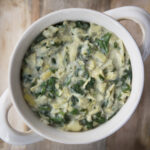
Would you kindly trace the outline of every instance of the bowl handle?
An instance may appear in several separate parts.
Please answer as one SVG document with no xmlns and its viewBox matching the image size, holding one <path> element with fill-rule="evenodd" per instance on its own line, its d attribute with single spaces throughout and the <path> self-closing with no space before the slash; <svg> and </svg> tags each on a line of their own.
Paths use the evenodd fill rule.
<svg viewBox="0 0 150 150">
<path fill-rule="evenodd" d="M 1 120 L 0 129 L 0 138 L 7 143 L 15 145 L 22 145 L 34 143 L 40 141 L 44 139 L 32 131 L 27 133 L 24 133 L 17 131 L 11 127 L 9 123 L 7 118 L 9 109 L 11 108 L 12 104 L 10 100 L 9 91 L 7 88 L 0 98 L 0 122 Z"/>
<path fill-rule="evenodd" d="M 124 6 L 126 7 L 122 7 L 109 10 L 104 12 L 106 14 L 117 20 L 126 19 L 132 20 L 136 22 L 138 25 L 139 23 L 139 25 L 141 29 L 143 34 L 143 38 L 142 45 L 140 48 L 142 52 L 142 57 L 145 62 L 146 58 L 150 55 L 150 14 L 143 9 L 135 6 Z"/>
</svg>

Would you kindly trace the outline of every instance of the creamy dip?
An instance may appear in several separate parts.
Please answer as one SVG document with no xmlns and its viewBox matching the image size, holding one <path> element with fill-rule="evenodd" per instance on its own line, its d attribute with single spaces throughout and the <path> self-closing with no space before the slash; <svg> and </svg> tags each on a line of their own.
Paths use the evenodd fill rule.
<svg viewBox="0 0 150 150">
<path fill-rule="evenodd" d="M 91 23 L 79 21 L 66 21 L 53 25 L 52 25 L 43 30 L 41 34 L 33 41 L 26 53 L 23 60 L 21 72 L 21 84 L 24 98 L 31 108 L 40 118 L 43 122 L 51 126 L 59 128 L 68 131 L 85 131 L 96 127 L 104 123 L 113 117 L 124 104 L 129 96 L 131 91 L 132 73 L 130 61 L 129 57 L 121 39 L 120 39 L 113 33 L 101 26 Z"/>
</svg>

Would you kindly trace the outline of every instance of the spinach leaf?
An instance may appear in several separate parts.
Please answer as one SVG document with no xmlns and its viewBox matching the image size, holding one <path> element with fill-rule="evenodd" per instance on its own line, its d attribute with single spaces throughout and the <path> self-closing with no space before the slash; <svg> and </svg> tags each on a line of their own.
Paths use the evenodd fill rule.
<svg viewBox="0 0 150 150">
<path fill-rule="evenodd" d="M 76 108 L 74 108 L 71 112 L 72 115 L 78 115 L 79 114 L 79 110 Z"/>
<path fill-rule="evenodd" d="M 31 82 L 33 77 L 32 76 L 31 74 L 24 74 L 22 77 L 23 82 L 27 83 L 25 82 Z"/>
<path fill-rule="evenodd" d="M 50 117 L 49 119 L 49 123 L 52 125 L 63 125 L 64 121 L 64 118 L 59 116 L 59 115 L 54 116 L 56 117 Z"/>
<path fill-rule="evenodd" d="M 54 58 L 52 58 L 51 61 L 53 64 L 56 64 L 56 59 Z"/>
<path fill-rule="evenodd" d="M 87 129 L 90 129 L 94 128 L 93 123 L 94 122 L 88 122 L 86 123 Z"/>
<path fill-rule="evenodd" d="M 85 88 L 87 90 L 94 89 L 95 84 L 96 82 L 95 78 L 91 77 L 90 81 L 88 82 Z"/>
<path fill-rule="evenodd" d="M 100 73 L 99 77 L 101 81 L 104 81 L 105 79 Z"/>
<path fill-rule="evenodd" d="M 72 106 L 75 106 L 79 101 L 79 100 L 76 96 L 72 95 L 71 98 Z"/>
<path fill-rule="evenodd" d="M 64 57 L 64 63 L 67 64 L 68 64 L 70 60 L 69 57 L 69 53 L 67 51 Z"/>
<path fill-rule="evenodd" d="M 88 109 L 82 108 L 80 111 L 85 113 L 86 115 L 88 113 Z"/>
<path fill-rule="evenodd" d="M 58 126 L 56 125 L 61 126 L 64 124 L 69 123 L 71 119 L 69 114 L 68 113 L 64 113 L 60 112 L 58 113 L 53 117 L 51 117 L 53 116 L 49 117 L 49 121 L 50 125 Z"/>
<path fill-rule="evenodd" d="M 55 86 L 57 79 L 56 77 L 50 77 L 50 78 L 47 82 L 47 90 L 49 97 L 53 98 L 54 100 L 57 95 L 57 90 Z"/>
<path fill-rule="evenodd" d="M 41 115 L 49 116 L 50 115 L 51 107 L 49 104 L 44 104 L 40 106 L 39 106 L 38 110 Z"/>
<path fill-rule="evenodd" d="M 80 124 L 87 127 L 87 129 L 91 129 L 95 126 L 93 126 L 93 122 L 92 121 L 90 122 L 85 119 L 83 119 L 79 121 Z"/>
<path fill-rule="evenodd" d="M 125 83 L 122 85 L 122 91 L 125 93 L 132 90 L 131 89 L 131 88 L 129 84 Z"/>
<path fill-rule="evenodd" d="M 119 46 L 117 42 L 115 40 L 114 44 L 114 48 L 119 48 Z"/>
<path fill-rule="evenodd" d="M 96 39 L 95 41 L 96 45 L 100 48 L 101 52 L 106 55 L 109 51 L 109 42 L 111 35 L 111 33 L 107 33 L 100 38 L 102 39 Z"/>
<path fill-rule="evenodd" d="M 75 23 L 77 28 L 80 28 L 84 30 L 88 30 L 90 26 L 90 23 L 81 21 L 76 21 Z"/>
<path fill-rule="evenodd" d="M 82 45 L 79 45 L 77 49 L 79 51 L 81 51 L 82 47 Z"/>
<path fill-rule="evenodd" d="M 82 87 L 84 83 L 84 81 L 83 80 L 79 80 L 77 83 L 73 84 L 71 88 L 77 93 L 78 93 L 82 95 L 84 94 L 84 90 L 83 92 Z"/>
<path fill-rule="evenodd" d="M 59 27 L 63 26 L 63 22 L 60 22 L 53 25 L 55 27 Z"/>
<path fill-rule="evenodd" d="M 40 86 L 41 89 L 40 94 L 43 95 L 46 93 L 47 83 L 45 82 L 43 82 Z"/>
<path fill-rule="evenodd" d="M 41 32 L 34 41 L 34 44 L 38 43 L 45 39 L 46 39 L 46 36 L 45 38 Z"/>
<path fill-rule="evenodd" d="M 107 107 L 108 103 L 108 100 L 104 100 L 104 102 L 103 100 L 101 106 L 102 108 Z"/>
<path fill-rule="evenodd" d="M 58 94 L 57 90 L 55 86 L 57 78 L 55 77 L 50 77 L 50 79 L 46 81 L 43 82 L 40 86 L 40 90 L 34 93 L 33 93 L 36 97 L 40 95 L 45 95 L 47 93 L 49 97 L 53 98 L 54 100 L 55 98 Z"/>
<path fill-rule="evenodd" d="M 104 123 L 106 120 L 104 117 L 102 117 L 100 112 L 96 113 L 95 116 L 94 114 L 92 118 L 93 120 L 94 121 L 100 124 Z"/>
<path fill-rule="evenodd" d="M 40 66 L 36 66 L 36 70 L 38 71 L 42 68 Z"/>
<path fill-rule="evenodd" d="M 51 43 L 51 45 L 57 47 L 65 45 L 64 44 L 64 42 L 62 41 L 57 41 L 59 42 L 55 42 Z"/>
<path fill-rule="evenodd" d="M 57 68 L 52 67 L 51 69 L 50 67 L 50 71 L 54 73 L 59 69 Z"/>
<path fill-rule="evenodd" d="M 71 118 L 69 114 L 67 113 L 65 113 L 64 116 L 64 123 L 69 123 L 71 120 Z"/>
<path fill-rule="evenodd" d="M 120 79 L 118 78 L 114 80 L 110 80 L 109 82 L 113 84 L 113 83 L 117 85 L 119 83 Z"/>
<path fill-rule="evenodd" d="M 122 94 L 121 93 L 116 97 L 119 102 L 121 99 Z"/>
<path fill-rule="evenodd" d="M 108 72 L 107 68 L 104 68 L 103 71 L 103 72 L 105 76 Z"/>
<path fill-rule="evenodd" d="M 91 104 L 92 100 L 91 97 L 90 99 L 89 97 L 88 102 L 90 102 Z"/>
<path fill-rule="evenodd" d="M 127 68 L 124 72 L 124 76 L 123 74 L 122 80 L 126 81 L 125 80 L 129 77 L 131 81 L 132 79 L 132 73 L 131 66 L 127 71 Z"/>
<path fill-rule="evenodd" d="M 80 37 L 82 41 L 86 41 L 86 40 L 92 43 L 93 41 L 92 37 L 88 36 L 82 36 L 84 37 Z"/>
</svg>

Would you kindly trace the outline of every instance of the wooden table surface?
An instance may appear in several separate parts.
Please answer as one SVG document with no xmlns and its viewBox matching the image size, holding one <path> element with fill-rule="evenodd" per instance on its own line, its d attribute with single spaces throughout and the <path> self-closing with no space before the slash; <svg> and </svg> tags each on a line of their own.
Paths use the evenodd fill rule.
<svg viewBox="0 0 150 150">
<path fill-rule="evenodd" d="M 33 22 L 39 18 L 53 11 L 65 8 L 75 7 L 88 8 L 103 12 L 104 11 L 113 8 L 128 5 L 132 5 L 139 6 L 150 12 L 150 0 L 0 0 L 0 95 L 7 88 L 8 84 L 8 65 L 10 56 L 17 41 L 28 26 Z M 47 140 L 37 143 L 25 146 L 13 146 L 0 141 L 0 150 L 150 150 L 150 115 L 149 111 L 150 105 L 150 94 L 149 90 L 150 84 L 150 56 L 145 63 L 145 81 L 144 91 L 139 105 L 135 112 L 130 119 L 121 129 L 111 136 L 104 140 L 96 142 L 91 144 L 83 145 L 67 145 L 55 143 Z M 124 20 L 120 22 L 130 31 L 139 46 L 141 45 L 142 37 L 141 31 L 138 25 L 130 21 Z M 9 112 L 9 118 L 10 122 L 14 128 L 20 131 L 25 131 L 27 128 L 13 108 Z"/>
</svg>

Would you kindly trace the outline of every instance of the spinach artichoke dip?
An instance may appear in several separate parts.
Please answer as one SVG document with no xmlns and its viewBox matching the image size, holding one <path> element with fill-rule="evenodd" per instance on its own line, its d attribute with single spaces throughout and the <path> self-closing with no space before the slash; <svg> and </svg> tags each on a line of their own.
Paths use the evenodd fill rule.
<svg viewBox="0 0 150 150">
<path fill-rule="evenodd" d="M 132 73 L 130 60 L 122 41 L 113 33 L 101 26 L 91 23 L 80 21 L 65 21 L 54 25 L 52 25 L 43 30 L 31 44 L 24 57 L 21 70 L 21 84 L 24 98 L 33 111 L 39 116 L 40 120 L 49 125 L 67 131 L 71 131 L 75 132 L 80 131 L 85 131 L 96 127 L 104 123 L 113 117 L 125 103 L 131 92 Z"/>
</svg>

